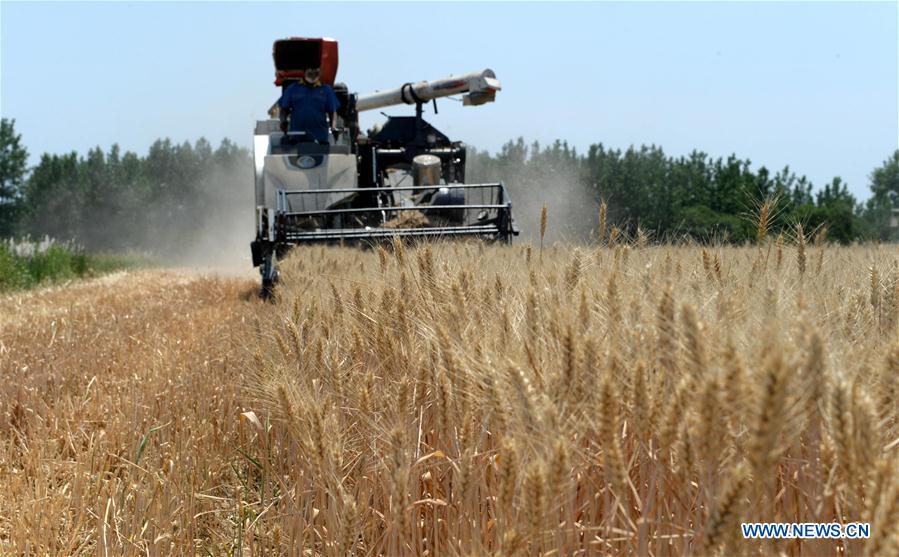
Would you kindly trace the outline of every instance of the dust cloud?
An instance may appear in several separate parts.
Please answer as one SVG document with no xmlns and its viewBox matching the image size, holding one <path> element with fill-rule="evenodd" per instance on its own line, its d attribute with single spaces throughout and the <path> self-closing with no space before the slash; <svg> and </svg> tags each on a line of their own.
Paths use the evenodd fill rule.
<svg viewBox="0 0 899 557">
<path fill-rule="evenodd" d="M 201 174 L 179 183 L 152 199 L 144 201 L 138 213 L 130 215 L 106 215 L 102 207 L 92 208 L 88 220 L 94 223 L 81 235 L 87 245 L 144 252 L 161 264 L 219 274 L 245 276 L 253 276 L 249 245 L 255 234 L 254 172 L 251 158 L 247 155 L 227 159 L 219 166 L 206 167 Z M 598 201 L 593 191 L 587 187 L 575 160 L 531 158 L 523 164 L 485 165 L 483 160 L 473 156 L 468 162 L 467 182 L 504 181 L 511 196 L 516 223 L 522 232 L 517 241 L 537 244 L 540 240 L 540 216 L 543 205 L 547 206 L 548 222 L 545 240 L 547 245 L 554 243 L 582 243 L 590 240 L 597 226 Z"/>
<path fill-rule="evenodd" d="M 106 163 L 92 152 L 87 161 L 70 161 L 74 168 L 66 168 L 56 180 L 43 179 L 40 195 L 34 195 L 34 207 L 25 212 L 21 229 L 21 236 L 40 239 L 45 237 L 74 244 L 90 252 L 118 254 L 132 253 L 155 264 L 193 268 L 230 274 L 251 273 L 250 243 L 255 235 L 255 189 L 252 157 L 244 150 L 227 143 L 217 151 L 197 154 L 189 144 L 173 148 L 166 142 L 144 159 L 129 153 L 122 159 Z"/>
<path fill-rule="evenodd" d="M 560 168 L 552 172 L 531 171 L 522 175 L 512 176 L 507 182 L 513 205 L 513 213 L 521 232 L 519 239 L 535 244 L 540 242 L 540 225 L 542 206 L 547 205 L 547 225 L 545 239 L 547 245 L 558 242 L 565 243 L 585 243 L 595 231 L 597 225 L 598 203 L 592 194 L 586 190 L 573 169 Z"/>
<path fill-rule="evenodd" d="M 502 181 L 506 186 L 512 199 L 514 219 L 521 231 L 518 241 L 540 243 L 540 223 L 542 207 L 547 206 L 547 226 L 545 240 L 547 245 L 557 242 L 566 243 L 585 243 L 596 233 L 599 202 L 582 177 L 575 161 L 557 160 L 544 162 L 533 158 L 522 164 L 497 166 L 485 164 L 483 159 L 474 157 L 469 160 L 466 179 L 471 182 L 483 182 Z"/>
<path fill-rule="evenodd" d="M 251 160 L 244 164 L 232 164 L 227 168 L 214 171 L 212 175 L 203 179 L 203 202 L 196 207 L 195 222 L 185 222 L 167 232 L 168 240 L 155 247 L 151 237 L 146 239 L 147 245 L 165 264 L 230 275 L 245 275 L 253 272 L 249 246 L 255 235 L 255 214 L 254 177 Z M 171 242 L 171 235 L 177 236 L 179 240 Z"/>
</svg>

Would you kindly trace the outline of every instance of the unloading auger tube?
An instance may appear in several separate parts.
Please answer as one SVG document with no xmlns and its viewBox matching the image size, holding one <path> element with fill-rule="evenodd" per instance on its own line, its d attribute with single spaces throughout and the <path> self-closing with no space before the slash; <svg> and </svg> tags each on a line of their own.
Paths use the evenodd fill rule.
<svg viewBox="0 0 899 557">
<path fill-rule="evenodd" d="M 466 148 L 461 142 L 451 140 L 422 118 L 425 105 L 432 103 L 437 114 L 437 99 L 461 94 L 464 106 L 477 106 L 494 101 L 502 86 L 491 69 L 430 81 L 410 82 L 389 90 L 360 95 L 350 92 L 345 84 L 337 83 L 337 40 L 294 38 L 275 41 L 274 54 L 277 84 L 284 90 L 302 77 L 306 67 L 321 67 L 321 81 L 332 86 L 340 105 L 337 112 L 339 132 L 326 144 L 309 141 L 302 132 L 280 133 L 277 102 L 269 112 L 269 119 L 257 121 L 254 140 L 256 196 L 256 240 L 251 243 L 253 264 L 261 268 L 263 296 L 269 295 L 278 277 L 277 262 L 292 245 L 314 243 L 370 243 L 397 238 L 474 237 L 508 243 L 519 231 L 513 218 L 511 201 L 503 183 L 465 184 Z M 403 105 L 415 105 L 415 116 L 387 116 L 387 121 L 364 134 L 359 130 L 359 112 Z"/>
<path fill-rule="evenodd" d="M 423 104 L 440 98 L 467 92 L 463 99 L 464 106 L 474 106 L 494 101 L 496 93 L 502 88 L 493 71 L 488 68 L 479 72 L 475 72 L 455 77 L 449 77 L 432 81 L 421 81 L 417 83 L 407 83 L 398 88 L 382 92 L 377 92 L 364 95 L 359 95 L 356 101 L 356 108 L 358 112 L 403 104 Z"/>
</svg>

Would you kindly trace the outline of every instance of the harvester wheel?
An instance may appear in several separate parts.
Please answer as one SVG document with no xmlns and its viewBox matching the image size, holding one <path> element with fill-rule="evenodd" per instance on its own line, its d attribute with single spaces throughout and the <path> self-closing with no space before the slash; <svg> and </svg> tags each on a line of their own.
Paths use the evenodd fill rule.
<svg viewBox="0 0 899 557">
<path fill-rule="evenodd" d="M 274 295 L 274 290 L 275 286 L 278 281 L 278 273 L 276 263 L 276 257 L 273 249 L 264 256 L 263 264 L 260 266 L 261 276 L 261 286 L 259 294 L 260 298 L 267 300 L 272 300 Z"/>
</svg>

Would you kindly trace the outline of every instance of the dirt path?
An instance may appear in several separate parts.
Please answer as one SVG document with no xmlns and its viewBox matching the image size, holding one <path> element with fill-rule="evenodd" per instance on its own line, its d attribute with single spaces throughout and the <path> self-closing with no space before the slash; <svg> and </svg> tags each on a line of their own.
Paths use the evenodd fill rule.
<svg viewBox="0 0 899 557">
<path fill-rule="evenodd" d="M 230 475 L 230 464 L 223 455 L 233 455 L 240 374 L 247 356 L 241 346 L 251 334 L 253 315 L 263 307 L 254 298 L 254 283 L 245 279 L 219 278 L 178 271 L 122 272 L 91 281 L 0 297 L 0 486 L 0 554 L 29 552 L 40 554 L 124 553 L 165 554 L 210 538 L 203 525 L 218 518 L 213 492 Z"/>
</svg>

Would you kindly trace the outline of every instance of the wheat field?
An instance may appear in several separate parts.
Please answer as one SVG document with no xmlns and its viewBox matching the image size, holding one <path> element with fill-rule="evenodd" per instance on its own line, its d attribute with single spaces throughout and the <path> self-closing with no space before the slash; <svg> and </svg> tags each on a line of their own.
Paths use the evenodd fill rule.
<svg viewBox="0 0 899 557">
<path fill-rule="evenodd" d="M 613 238 L 599 246 L 495 246 L 478 243 L 296 248 L 285 262 L 274 305 L 255 301 L 250 280 L 145 271 L 0 299 L 0 553 L 36 555 L 467 555 L 895 555 L 899 548 L 899 252 L 894 245 L 837 246 L 807 241 L 801 231 L 794 240 L 766 239 L 760 246 L 667 246 Z M 745 522 L 870 522 L 869 540 L 743 540 L 738 525 Z"/>
</svg>

